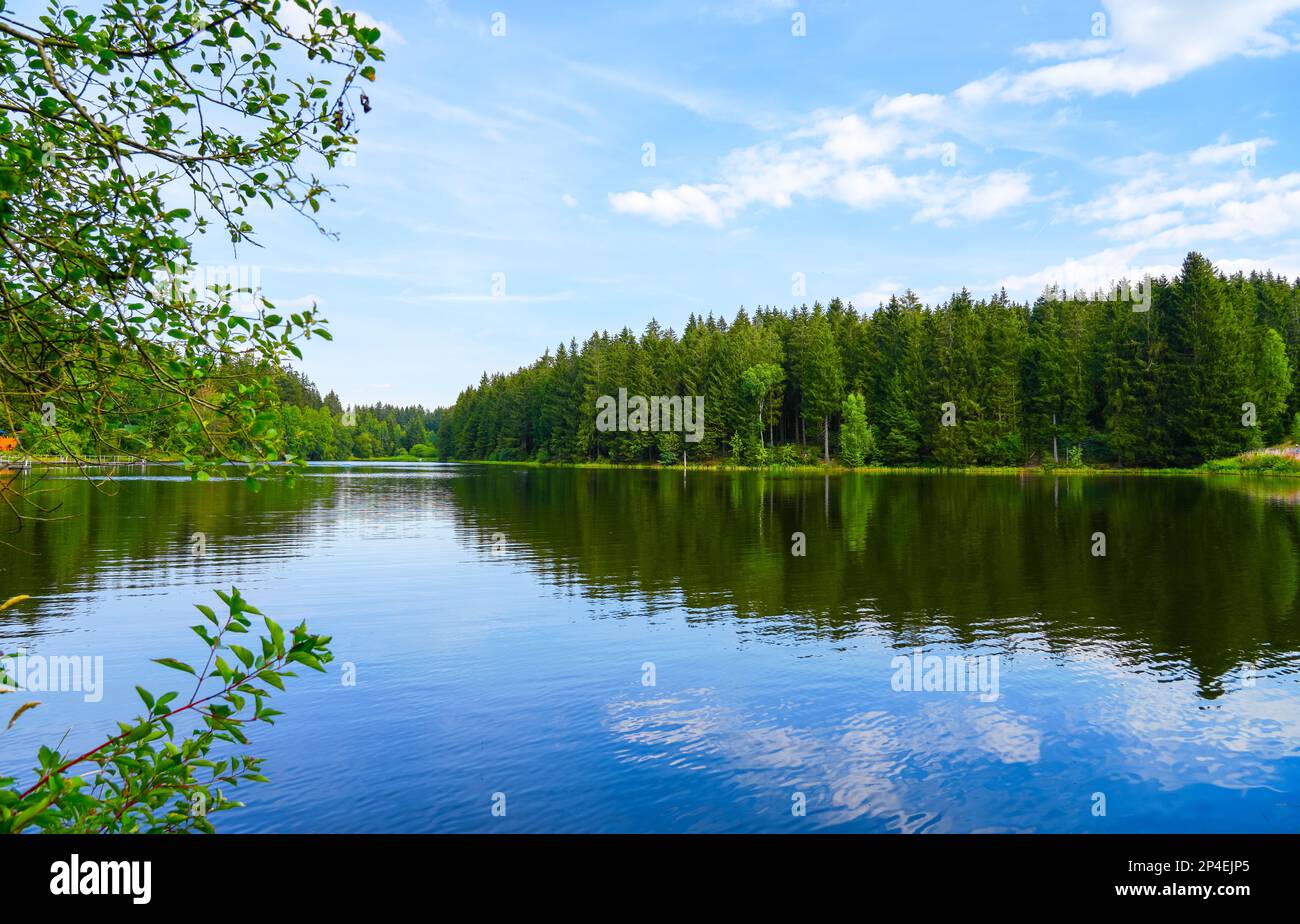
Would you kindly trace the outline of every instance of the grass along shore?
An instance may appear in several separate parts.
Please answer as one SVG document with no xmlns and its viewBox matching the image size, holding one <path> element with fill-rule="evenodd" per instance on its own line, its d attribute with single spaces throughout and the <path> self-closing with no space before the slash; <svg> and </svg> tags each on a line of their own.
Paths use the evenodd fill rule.
<svg viewBox="0 0 1300 924">
<path fill-rule="evenodd" d="M 786 465 L 745 466 L 715 460 L 686 465 L 690 471 L 761 472 L 772 474 L 942 474 L 999 475 L 1154 476 L 1256 475 L 1300 477 L 1300 458 L 1251 452 L 1242 456 L 1212 461 L 1191 468 L 1163 468 L 1047 465 L 942 467 L 938 466 L 872 466 L 848 467 L 836 462 Z M 669 466 L 659 463 L 621 463 L 606 461 L 558 462 L 481 460 L 444 460 L 457 463 L 535 468 L 553 468 L 672 471 L 682 469 L 680 465 Z M 409 461 L 442 461 L 410 457 Z"/>
<path fill-rule="evenodd" d="M 769 474 L 945 474 L 992 475 L 1151 476 L 1260 475 L 1278 477 L 1300 477 L 1300 457 L 1274 450 L 1249 452 L 1236 457 L 1214 460 L 1191 468 L 1164 468 L 1050 465 L 945 467 L 939 466 L 893 466 L 875 465 L 848 467 L 837 462 L 788 464 L 775 463 L 756 466 L 735 464 L 720 460 L 689 463 L 686 468 L 692 471 L 736 472 L 761 472 Z M 561 462 L 526 460 L 444 460 L 432 457 L 399 454 L 383 457 L 316 460 L 321 464 L 383 462 L 436 462 L 532 468 L 675 471 L 683 467 L 653 462 L 622 463 L 609 461 Z M 4 469 L 6 461 L 15 466 L 26 462 L 33 467 L 76 466 L 101 467 L 124 467 L 154 464 L 178 464 L 177 457 L 161 457 L 144 460 L 78 460 L 56 457 L 26 457 L 0 460 L 0 470 Z"/>
</svg>

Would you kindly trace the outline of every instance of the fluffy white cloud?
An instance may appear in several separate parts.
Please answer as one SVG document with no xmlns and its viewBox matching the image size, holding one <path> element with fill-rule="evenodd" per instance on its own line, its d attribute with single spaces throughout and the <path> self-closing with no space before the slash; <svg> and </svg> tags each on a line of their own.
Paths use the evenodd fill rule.
<svg viewBox="0 0 1300 924">
<path fill-rule="evenodd" d="M 675 188 L 663 188 L 655 190 L 648 194 L 637 191 L 610 194 L 609 201 L 614 210 L 622 213 L 647 217 L 661 224 L 675 224 L 683 221 L 696 220 L 715 227 L 721 226 L 726 213 L 714 195 L 725 191 L 723 187 L 697 187 L 689 185 L 681 185 Z"/>
<path fill-rule="evenodd" d="M 901 176 L 881 161 L 900 152 L 909 135 L 897 123 L 869 121 L 858 114 L 816 117 L 807 128 L 789 134 L 783 142 L 768 142 L 735 150 L 722 159 L 718 183 L 664 187 L 649 192 L 635 191 L 613 193 L 608 198 L 615 211 L 647 217 L 666 225 L 693 220 L 718 227 L 752 204 L 787 209 L 799 198 L 831 200 L 863 211 L 894 203 L 914 207 L 913 220 L 949 224 L 957 220 L 982 220 L 1002 213 L 1032 198 L 1029 175 L 1004 169 L 982 176 L 968 176 L 949 169 Z M 907 147 L 901 156 L 911 158 L 927 145 Z M 943 153 L 944 145 L 929 146 L 936 155 Z"/>
<path fill-rule="evenodd" d="M 1032 296 L 1047 286 L 1090 292 L 1109 286 L 1123 277 L 1133 281 L 1145 276 L 1176 275 L 1186 252 L 1193 249 L 1215 254 L 1217 267 L 1223 272 L 1266 270 L 1292 275 L 1298 265 L 1297 254 L 1280 249 L 1278 239 L 1300 231 L 1300 171 L 1269 178 L 1241 166 L 1242 155 L 1273 144 L 1268 138 L 1234 144 L 1221 137 L 1217 142 L 1177 156 L 1148 155 L 1119 162 L 1119 169 L 1137 174 L 1108 187 L 1091 200 L 1062 211 L 1057 220 L 1097 226 L 1098 233 L 1117 244 L 1081 258 L 1072 258 L 1031 273 L 1006 277 L 1000 282 L 1016 295 Z M 1224 248 L 1237 243 L 1277 251 L 1271 256 L 1221 258 Z"/>
<path fill-rule="evenodd" d="M 1201 247 L 1217 241 L 1238 241 L 1254 238 L 1268 238 L 1300 229 L 1300 173 L 1290 173 L 1276 179 L 1245 182 L 1239 195 L 1218 203 L 1199 221 L 1194 220 L 1165 230 L 1148 241 L 1148 246 L 1172 248 Z"/>
<path fill-rule="evenodd" d="M 1119 169 L 1137 174 L 1108 187 L 1092 199 L 1063 211 L 1059 218 L 1100 226 L 1099 234 L 1114 240 L 1132 240 L 1149 250 L 1200 247 L 1216 242 L 1270 237 L 1300 229 L 1300 173 L 1294 172 L 1275 177 L 1258 176 L 1256 153 L 1275 144 L 1269 137 L 1234 143 L 1223 136 L 1213 143 L 1180 155 L 1150 155 L 1122 162 Z"/>
<path fill-rule="evenodd" d="M 836 119 L 823 119 L 807 134 L 825 137 L 824 151 L 836 159 L 851 164 L 869 159 L 876 160 L 891 154 L 902 143 L 903 133 L 897 125 L 886 123 L 870 125 L 858 115 L 854 114 Z"/>
<path fill-rule="evenodd" d="M 934 94 L 916 94 L 906 93 L 895 97 L 883 97 L 877 100 L 873 107 L 873 117 L 878 119 L 895 118 L 906 118 L 922 121 L 933 121 L 943 117 L 945 110 L 945 96 Z"/>
<path fill-rule="evenodd" d="M 962 86 L 955 94 L 962 102 L 978 105 L 995 100 L 1018 103 L 1031 103 L 1083 94 L 1098 96 L 1118 92 L 1132 95 L 1177 79 L 1193 71 L 1235 56 L 1274 56 L 1298 50 L 1295 41 L 1278 29 L 1280 18 L 1300 7 L 1300 0 L 1236 0 L 1231 4 L 1213 0 L 1105 0 L 1104 35 L 1083 39 L 1034 43 L 1020 49 L 1032 62 L 1052 58 L 1060 62 L 1024 71 L 1004 70 Z"/>
<path fill-rule="evenodd" d="M 902 199 L 908 194 L 906 185 L 888 166 L 876 165 L 843 173 L 835 178 L 829 194 L 835 199 L 854 208 L 867 210 Z"/>
<path fill-rule="evenodd" d="M 1245 0 L 1229 5 L 1212 0 L 1104 0 L 1105 13 L 1080 21 L 1080 36 L 1028 44 L 1018 51 L 1035 67 L 1003 69 L 959 88 L 954 94 L 905 93 L 877 98 L 868 114 L 812 114 L 805 127 L 780 139 L 734 150 L 720 160 L 718 173 L 706 183 L 610 194 L 612 209 L 667 224 L 694 221 L 720 228 L 752 205 L 786 209 L 799 200 L 828 200 L 862 211 L 894 206 L 910 209 L 913 221 L 948 225 L 961 221 L 978 222 L 1004 215 L 1035 199 L 1032 177 L 1019 169 L 1001 169 L 974 176 L 951 167 L 954 147 L 940 131 L 970 134 L 973 124 L 988 125 L 979 107 L 991 103 L 1035 103 L 1083 94 L 1138 93 L 1234 56 L 1277 56 L 1300 48 L 1288 32 L 1284 16 L 1300 7 L 1300 0 Z M 1097 226 L 1097 234 L 1118 247 L 1084 266 L 1073 260 L 1043 271 L 1087 277 L 1134 268 L 1132 246 L 1149 253 L 1221 240 L 1264 238 L 1300 228 L 1300 190 L 1289 176 L 1263 181 L 1253 175 L 1259 152 L 1275 144 L 1267 137 L 1235 142 L 1222 136 L 1214 143 L 1174 157 L 1150 154 L 1104 164 L 1126 178 L 1085 202 L 1057 210 L 1057 220 Z M 945 163 L 945 168 L 909 174 L 898 165 L 929 160 Z"/>
<path fill-rule="evenodd" d="M 930 220 L 942 225 L 950 224 L 957 218 L 975 221 L 982 221 L 1004 213 L 1030 199 L 1032 194 L 1030 179 L 1027 174 L 1001 169 L 983 177 L 954 176 L 933 185 L 925 181 L 937 175 L 932 174 L 924 178 L 913 178 L 916 197 L 923 205 L 914 218 L 919 221 Z"/>
</svg>

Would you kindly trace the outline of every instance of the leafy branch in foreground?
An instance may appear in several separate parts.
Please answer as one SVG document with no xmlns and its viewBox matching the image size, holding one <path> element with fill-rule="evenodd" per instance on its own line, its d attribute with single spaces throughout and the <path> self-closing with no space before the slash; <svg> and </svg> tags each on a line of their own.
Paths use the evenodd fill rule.
<svg viewBox="0 0 1300 924">
<path fill-rule="evenodd" d="M 0 834 L 31 830 L 67 833 L 120 833 L 215 832 L 208 816 L 243 805 L 229 797 L 223 785 L 234 787 L 243 781 L 268 782 L 261 772 L 262 759 L 246 754 L 221 758 L 211 753 L 218 742 L 245 746 L 250 742 L 244 730 L 254 723 L 274 724 L 274 717 L 282 713 L 265 705 L 272 689 L 284 691 L 284 679 L 297 676 L 290 668 L 298 663 L 322 672 L 332 657 L 328 636 L 311 635 L 303 622 L 289 633 L 245 600 L 235 587 L 228 593 L 216 591 L 228 609 L 222 620 L 209 606 L 196 605 L 207 621 L 191 627 L 209 648 L 202 670 L 170 657 L 155 661 L 196 678 L 189 700 L 179 706 L 175 690 L 158 696 L 137 685 L 146 710 L 131 723 L 119 722 L 119 732 L 80 756 L 69 756 L 42 745 L 34 782 L 21 791 L 13 778 L 0 778 Z M 226 640 L 229 635 L 250 633 L 252 616 L 262 616 L 266 632 L 257 636 L 260 653 Z M 194 727 L 177 740 L 176 724 L 191 722 Z M 23 704 L 10 723 L 32 706 Z"/>
<path fill-rule="evenodd" d="M 105 0 L 94 13 L 54 0 L 29 22 L 16 19 L 9 0 L 0 0 L 0 428 L 21 434 L 29 451 L 83 461 L 105 457 L 179 457 L 196 475 L 213 474 L 221 462 L 235 463 L 252 477 L 287 455 L 273 423 L 271 373 L 302 353 L 299 341 L 331 338 L 316 310 L 279 311 L 243 273 L 231 285 L 224 268 L 203 267 L 194 244 L 208 231 L 228 239 L 235 256 L 257 244 L 253 221 L 270 208 L 286 208 L 320 228 L 316 215 L 332 199 L 327 175 L 357 144 L 355 99 L 368 112 L 370 98 L 358 88 L 376 80 L 380 31 L 329 0 Z M 0 499 L 19 520 L 38 516 Z"/>
</svg>

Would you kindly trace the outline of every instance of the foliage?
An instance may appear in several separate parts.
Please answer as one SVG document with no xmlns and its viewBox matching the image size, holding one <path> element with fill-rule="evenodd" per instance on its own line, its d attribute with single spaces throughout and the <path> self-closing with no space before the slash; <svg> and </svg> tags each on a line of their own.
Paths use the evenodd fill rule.
<svg viewBox="0 0 1300 924">
<path fill-rule="evenodd" d="M 418 459 L 437 458 L 436 438 L 442 414 L 428 411 L 421 406 L 398 406 L 383 404 L 345 408 L 333 391 L 321 398 L 315 385 L 301 373 L 286 369 L 276 378 L 280 385 L 281 398 L 274 410 L 275 426 L 284 436 L 288 450 L 296 458 L 317 461 L 399 457 L 405 455 Z"/>
<path fill-rule="evenodd" d="M 197 267 L 195 240 L 215 230 L 236 249 L 254 242 L 252 219 L 257 208 L 286 207 L 312 220 L 330 192 L 315 171 L 333 167 L 353 146 L 355 81 L 375 79 L 379 32 L 348 11 L 316 0 L 184 0 L 164 5 L 147 0 L 113 0 L 92 16 L 54 3 L 31 25 L 0 15 L 0 427 L 25 429 L 30 445 L 72 457 L 158 454 L 165 445 L 201 475 L 230 460 L 256 476 L 277 458 L 293 459 L 275 422 L 273 373 L 290 357 L 301 357 L 300 340 L 330 336 L 314 309 L 281 313 L 237 272 L 232 279 Z"/>
<path fill-rule="evenodd" d="M 859 394 L 854 393 L 846 396 L 842 405 L 841 446 L 841 455 L 844 465 L 857 468 L 867 462 L 875 461 L 877 452 L 874 430 L 867 422 L 864 398 Z"/>
<path fill-rule="evenodd" d="M 814 444 L 828 460 L 836 437 L 845 455 L 845 396 L 860 394 L 881 462 L 892 465 L 1018 465 L 1052 459 L 1053 444 L 1083 460 L 1130 466 L 1190 466 L 1278 441 L 1300 406 L 1300 287 L 1270 273 L 1223 277 L 1200 254 L 1189 254 L 1177 279 L 1145 282 L 1147 298 L 1121 297 L 1123 288 L 1086 297 L 1049 288 L 1031 305 L 1014 303 L 1005 292 L 977 301 L 965 289 L 935 307 L 926 307 L 909 291 L 865 314 L 839 301 L 788 310 L 739 311 L 734 320 L 692 315 L 680 335 L 652 321 L 640 339 L 625 327 L 617 336 L 595 331 L 582 345 L 573 340 L 515 373 L 487 375 L 441 412 L 437 446 L 443 459 L 492 459 L 518 450 L 531 459 L 541 447 L 553 461 L 681 462 L 680 452 L 663 452 L 664 435 L 594 431 L 594 402 L 600 394 L 699 395 L 705 397 L 705 432 L 700 443 L 685 443 L 688 460 L 745 456 L 744 442 L 732 446 L 732 436 L 764 430 L 771 461 L 808 457 Z M 953 404 L 958 425 L 942 426 L 942 405 Z M 1243 403 L 1256 405 L 1256 427 L 1243 423 Z M 858 451 L 850 437 L 847 461 Z"/>
<path fill-rule="evenodd" d="M 785 372 L 779 365 L 769 362 L 762 362 L 747 368 L 741 379 L 741 391 L 745 397 L 755 404 L 757 411 L 756 421 L 760 439 L 764 428 L 772 424 L 772 404 L 769 400 L 784 382 Z"/>
<path fill-rule="evenodd" d="M 1300 474 L 1300 458 L 1288 454 L 1257 452 L 1250 452 L 1239 456 L 1225 459 L 1212 460 L 1203 467 L 1209 471 L 1224 473 L 1239 472 L 1291 474 Z"/>
<path fill-rule="evenodd" d="M 257 723 L 273 724 L 280 712 L 265 705 L 273 690 L 284 691 L 284 679 L 296 677 L 291 667 L 301 664 L 321 672 L 332 657 L 327 636 L 310 635 L 304 622 L 287 634 L 275 621 L 263 616 L 266 634 L 259 634 L 251 649 L 229 640 L 229 636 L 249 633 L 260 611 L 233 590 L 217 593 L 228 609 L 223 619 L 205 604 L 197 607 L 207 621 L 191 627 L 209 649 L 202 669 L 168 657 L 156 662 L 196 678 L 193 690 L 182 706 L 175 690 L 156 695 L 137 685 L 145 711 L 130 722 L 118 722 L 119 732 L 80 756 L 68 756 L 43 745 L 38 754 L 35 780 L 22 789 L 10 778 L 0 778 L 0 834 L 33 830 L 70 833 L 165 832 L 214 832 L 209 816 L 241 806 L 224 787 L 267 780 L 261 771 L 262 759 L 249 755 L 223 755 L 224 746 L 249 745 L 246 729 Z M 33 703 L 20 706 L 8 723 L 12 725 Z M 194 726 L 176 735 L 181 722 Z"/>
<path fill-rule="evenodd" d="M 294 459 L 313 461 L 346 460 L 355 457 L 397 457 L 408 453 L 413 459 L 428 460 L 437 458 L 436 440 L 441 414 L 419 406 L 367 405 L 344 409 L 333 391 L 322 398 L 314 384 L 304 374 L 288 368 L 269 373 L 275 395 L 268 409 L 274 429 L 282 441 L 286 453 Z M 93 445 L 94 430 L 79 423 L 62 423 L 55 432 L 42 426 L 38 415 L 29 415 L 22 447 L 34 456 L 74 456 L 77 448 Z M 170 414 L 166 409 L 156 409 L 136 416 L 141 427 L 161 434 L 143 454 L 152 459 L 175 459 L 183 457 L 184 445 L 168 433 Z"/>
</svg>

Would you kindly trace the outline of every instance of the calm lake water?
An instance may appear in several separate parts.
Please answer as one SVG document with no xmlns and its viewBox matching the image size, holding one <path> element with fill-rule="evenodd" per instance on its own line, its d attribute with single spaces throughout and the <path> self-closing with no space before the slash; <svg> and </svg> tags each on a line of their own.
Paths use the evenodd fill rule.
<svg viewBox="0 0 1300 924">
<path fill-rule="evenodd" d="M 779 831 L 1032 832 L 1297 831 L 1300 817 L 1300 483 L 1281 479 L 896 475 L 831 478 L 690 472 L 542 470 L 493 466 L 358 464 L 315 466 L 293 484 L 269 483 L 256 495 L 237 483 L 193 483 L 173 469 L 130 470 L 104 492 L 69 472 L 48 480 L 69 520 L 27 526 L 0 545 L 0 598 L 27 592 L 39 599 L 0 616 L 0 650 L 104 658 L 103 699 L 51 692 L 0 739 L 0 774 L 27 778 L 41 742 L 79 754 L 140 707 L 133 685 L 189 691 L 180 675 L 149 662 L 156 656 L 202 661 L 192 605 L 233 584 L 268 615 L 333 635 L 336 659 L 325 676 L 308 672 L 274 703 L 287 715 L 252 738 L 273 782 L 241 791 L 247 807 L 219 819 L 221 831 L 333 832 Z M 505 793 L 506 817 L 493 817 L 493 793 Z M 204 555 L 194 555 L 193 533 L 206 534 Z M 342 684 L 343 665 L 355 667 L 355 686 Z M 957 665 L 976 688 L 957 690 Z"/>
</svg>

